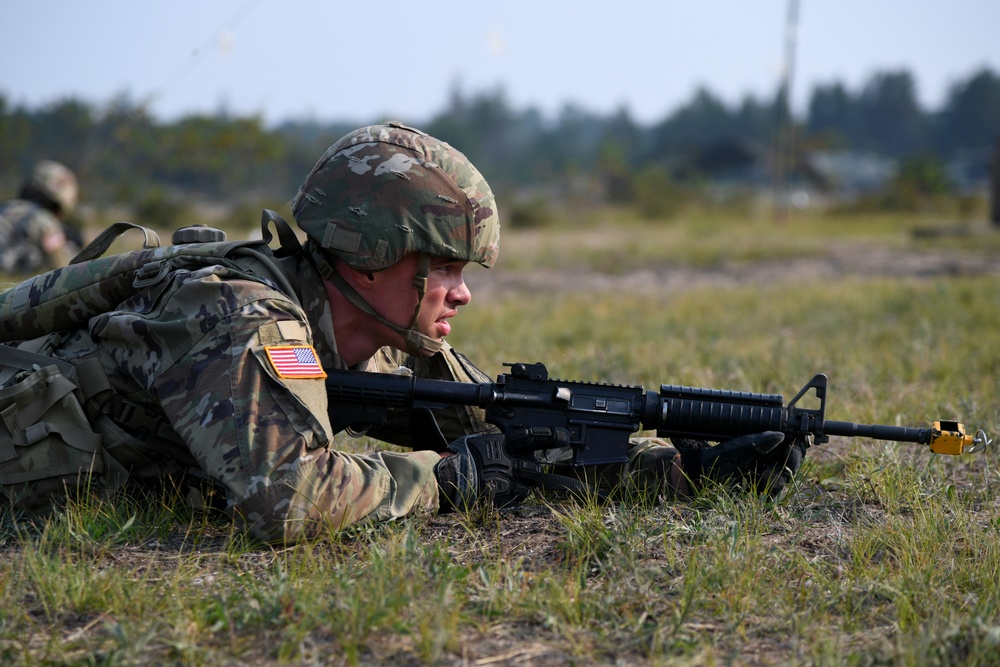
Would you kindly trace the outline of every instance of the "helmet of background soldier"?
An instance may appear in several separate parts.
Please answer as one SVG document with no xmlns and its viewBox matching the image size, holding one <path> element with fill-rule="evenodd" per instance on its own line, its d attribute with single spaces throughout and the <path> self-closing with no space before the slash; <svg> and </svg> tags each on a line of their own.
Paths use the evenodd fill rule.
<svg viewBox="0 0 1000 667">
<path fill-rule="evenodd" d="M 76 178 L 72 171 L 62 164 L 51 160 L 42 160 L 37 163 L 29 176 L 22 185 L 20 198 L 36 202 L 58 214 L 69 215 L 77 205 L 78 191 L 78 186 Z"/>
<path fill-rule="evenodd" d="M 374 272 L 390 267 L 410 252 L 469 261 L 492 267 L 499 253 L 499 219 L 493 194 L 484 177 L 461 151 L 416 129 L 394 122 L 361 128 L 343 137 L 328 149 L 310 172 L 291 205 L 296 223 L 322 252 L 333 254 L 356 270 Z"/>
</svg>

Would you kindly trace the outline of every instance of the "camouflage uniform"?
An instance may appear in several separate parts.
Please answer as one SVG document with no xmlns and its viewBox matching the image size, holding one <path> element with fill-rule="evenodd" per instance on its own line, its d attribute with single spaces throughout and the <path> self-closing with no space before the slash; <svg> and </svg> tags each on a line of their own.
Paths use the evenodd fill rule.
<svg viewBox="0 0 1000 667">
<path fill-rule="evenodd" d="M 63 224 L 53 213 L 31 201 L 17 199 L 0 203 L 0 272 L 11 274 L 29 274 L 67 264 L 78 249 L 66 239 Z"/>
<path fill-rule="evenodd" d="M 78 189 L 76 178 L 70 170 L 60 163 L 50 160 L 42 160 L 37 163 L 20 188 L 19 198 L 0 204 L 0 272 L 14 274 L 27 274 L 66 265 L 79 250 L 78 244 L 66 236 L 68 229 L 62 219 L 71 213 L 77 204 Z"/>
<path fill-rule="evenodd" d="M 265 540 L 291 542 L 314 535 L 325 528 L 339 529 L 365 518 L 386 519 L 437 509 L 438 495 L 433 469 L 440 456 L 434 452 L 351 454 L 342 452 L 347 434 L 331 434 L 323 379 L 280 379 L 264 353 L 264 345 L 314 345 L 324 368 L 344 368 L 335 348 L 328 300 L 320 277 L 302 256 L 295 265 L 299 293 L 291 297 L 263 283 L 236 278 L 220 267 L 174 272 L 158 284 L 90 321 L 90 326 L 61 339 L 52 355 L 77 362 L 92 356 L 99 359 L 117 395 L 126 398 L 128 409 L 115 411 L 96 429 L 117 438 L 125 431 L 131 446 L 113 454 L 137 473 L 196 468 L 225 487 L 232 514 L 255 535 Z M 421 370 L 430 377 L 471 380 L 449 347 L 423 364 Z M 479 413 L 458 408 L 442 416 L 442 429 L 452 437 L 486 428 Z M 385 349 L 362 367 L 388 371 L 401 355 Z M 124 413 L 144 415 L 145 422 L 116 417 Z M 420 442 L 399 443 L 420 447 Z"/>
</svg>

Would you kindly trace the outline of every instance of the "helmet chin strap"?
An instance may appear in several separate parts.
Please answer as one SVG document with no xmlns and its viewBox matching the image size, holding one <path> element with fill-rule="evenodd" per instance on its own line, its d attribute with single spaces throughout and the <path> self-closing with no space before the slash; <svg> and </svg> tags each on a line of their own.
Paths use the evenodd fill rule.
<svg viewBox="0 0 1000 667">
<path fill-rule="evenodd" d="M 444 341 L 434 339 L 418 331 L 418 317 L 427 289 L 431 258 L 427 253 L 419 253 L 418 258 L 418 269 L 415 275 L 413 284 L 418 293 L 418 299 L 410 326 L 403 333 L 407 343 L 407 353 L 416 356 L 430 356 L 441 350 L 444 346 Z"/>
<path fill-rule="evenodd" d="M 426 293 L 430 264 L 430 256 L 421 252 L 418 259 L 418 268 L 413 285 L 418 293 L 418 300 L 409 328 L 404 328 L 390 321 L 377 312 L 364 298 L 361 294 L 340 275 L 320 252 L 311 247 L 309 255 L 313 260 L 316 268 L 325 279 L 330 281 L 352 304 L 375 319 L 403 336 L 406 344 L 406 352 L 412 355 L 421 357 L 434 355 L 444 347 L 444 341 L 435 339 L 423 334 L 417 330 L 418 317 L 423 299 Z"/>
</svg>

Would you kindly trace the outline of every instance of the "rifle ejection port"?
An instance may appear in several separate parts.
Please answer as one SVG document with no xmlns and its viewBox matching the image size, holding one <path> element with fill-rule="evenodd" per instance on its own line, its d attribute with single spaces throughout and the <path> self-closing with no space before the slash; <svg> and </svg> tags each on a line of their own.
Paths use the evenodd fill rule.
<svg viewBox="0 0 1000 667">
<path fill-rule="evenodd" d="M 614 415 L 631 415 L 631 405 L 627 400 L 612 398 L 614 397 L 582 395 L 578 394 L 574 396 L 570 402 L 569 407 L 574 410 L 595 413 L 602 413 Z"/>
<path fill-rule="evenodd" d="M 556 387 L 554 394 L 554 399 L 565 403 L 569 403 L 572 397 L 572 391 L 567 387 Z"/>
</svg>

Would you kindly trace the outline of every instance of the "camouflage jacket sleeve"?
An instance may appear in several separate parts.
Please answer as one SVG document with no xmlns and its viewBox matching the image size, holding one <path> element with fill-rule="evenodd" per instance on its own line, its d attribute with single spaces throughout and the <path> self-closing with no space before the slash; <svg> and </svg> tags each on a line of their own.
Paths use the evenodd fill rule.
<svg viewBox="0 0 1000 667">
<path fill-rule="evenodd" d="M 240 523 L 258 537 L 271 542 L 291 542 L 347 526 L 363 519 L 384 519 L 437 509 L 438 495 L 432 466 L 440 459 L 434 452 L 351 454 L 337 451 L 332 447 L 324 380 L 280 378 L 265 349 L 268 345 L 309 346 L 312 333 L 300 308 L 278 292 L 253 281 L 220 279 L 218 266 L 178 278 L 149 307 L 151 312 L 119 313 L 103 322 L 99 333 L 120 370 L 126 370 L 151 392 L 201 468 L 226 487 L 231 511 Z"/>
</svg>

